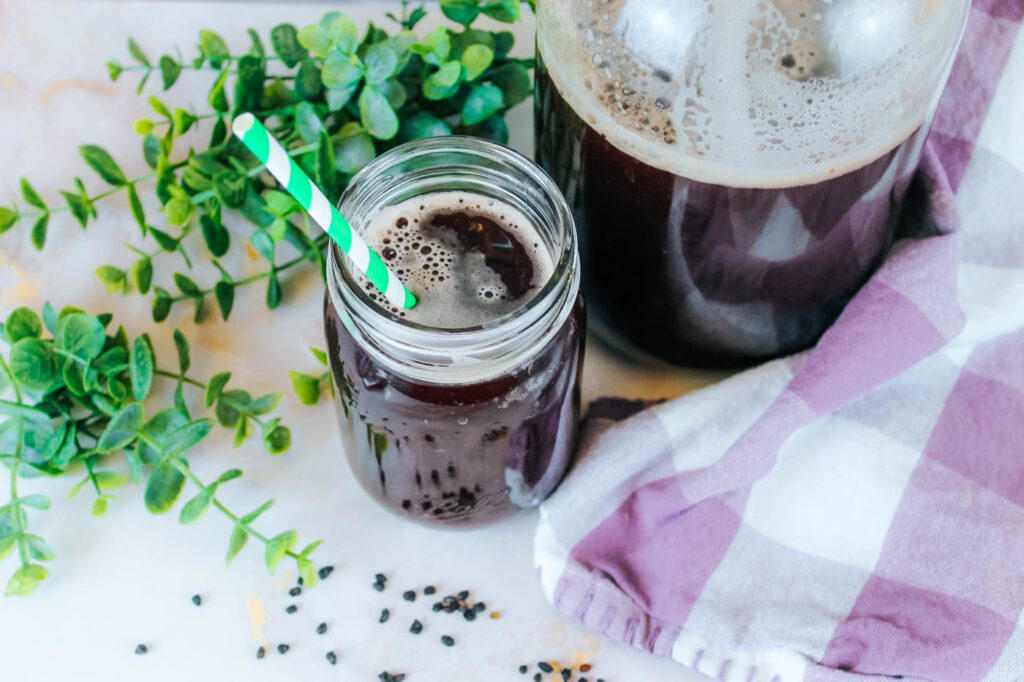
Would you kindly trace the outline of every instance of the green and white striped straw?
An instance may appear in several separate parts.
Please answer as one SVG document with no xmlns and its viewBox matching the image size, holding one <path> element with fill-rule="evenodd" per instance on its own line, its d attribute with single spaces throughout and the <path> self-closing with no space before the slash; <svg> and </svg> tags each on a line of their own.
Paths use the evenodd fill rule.
<svg viewBox="0 0 1024 682">
<path fill-rule="evenodd" d="M 416 306 L 417 300 L 375 251 L 370 249 L 360 235 L 353 231 L 348 222 L 290 156 L 284 148 L 251 113 L 244 113 L 234 120 L 232 127 L 234 133 L 313 219 L 330 237 L 350 260 L 385 297 L 394 306 L 407 309 Z"/>
</svg>

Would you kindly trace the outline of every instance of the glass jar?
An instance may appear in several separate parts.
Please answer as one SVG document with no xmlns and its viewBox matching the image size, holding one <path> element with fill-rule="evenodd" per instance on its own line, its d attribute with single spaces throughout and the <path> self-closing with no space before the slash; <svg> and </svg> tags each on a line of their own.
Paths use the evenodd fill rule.
<svg viewBox="0 0 1024 682">
<path fill-rule="evenodd" d="M 584 284 L 594 329 L 621 349 L 691 366 L 742 366 L 805 348 L 818 339 L 885 256 L 933 114 L 966 21 L 970 0 L 548 0 L 538 4 L 537 158 L 564 191 L 579 228 Z"/>
<path fill-rule="evenodd" d="M 346 456 L 361 486 L 385 506 L 409 519 L 431 523 L 467 525 L 498 519 L 539 503 L 556 488 L 571 462 L 577 433 L 585 315 L 580 292 L 580 275 L 573 219 L 557 187 L 541 169 L 517 153 L 488 141 L 462 137 L 445 137 L 407 143 L 379 157 L 355 177 L 342 197 L 340 209 L 356 231 L 363 232 L 371 219 L 383 209 L 413 198 L 440 192 L 469 192 L 503 201 L 528 217 L 551 258 L 553 273 L 543 287 L 516 309 L 476 327 L 460 329 L 430 328 L 410 321 L 376 303 L 335 248 L 330 248 L 325 316 L 329 360 L 337 389 L 336 402 Z"/>
</svg>

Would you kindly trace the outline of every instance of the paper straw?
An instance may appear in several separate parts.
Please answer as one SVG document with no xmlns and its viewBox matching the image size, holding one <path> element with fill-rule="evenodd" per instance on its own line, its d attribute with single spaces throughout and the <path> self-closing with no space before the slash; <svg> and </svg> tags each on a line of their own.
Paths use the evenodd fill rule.
<svg viewBox="0 0 1024 682">
<path fill-rule="evenodd" d="M 394 306 L 407 309 L 416 306 L 417 299 L 384 262 L 351 227 L 348 222 L 290 156 L 284 148 L 251 113 L 244 113 L 235 119 L 232 126 L 233 132 L 336 244 L 351 261 L 384 296 Z"/>
</svg>

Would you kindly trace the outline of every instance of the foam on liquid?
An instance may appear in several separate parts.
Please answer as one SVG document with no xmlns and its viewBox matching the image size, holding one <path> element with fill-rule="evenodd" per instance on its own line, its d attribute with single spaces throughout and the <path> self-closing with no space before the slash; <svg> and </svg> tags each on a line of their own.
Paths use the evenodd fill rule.
<svg viewBox="0 0 1024 682">
<path fill-rule="evenodd" d="M 924 124 L 943 74 L 941 67 L 954 43 L 963 19 L 963 4 L 952 0 L 550 0 L 539 4 L 540 20 L 546 27 L 538 43 L 547 68 L 560 93 L 581 117 L 619 149 L 653 166 L 690 179 L 738 187 L 784 187 L 810 184 L 856 170 L 891 151 Z"/>
<path fill-rule="evenodd" d="M 549 280 L 554 269 L 551 255 L 531 221 L 519 210 L 501 201 L 474 193 L 451 191 L 422 195 L 385 208 L 372 218 L 363 234 L 369 246 L 377 252 L 418 298 L 418 305 L 402 312 L 392 308 L 392 313 L 417 324 L 441 329 L 462 329 L 483 325 L 517 309 L 532 299 Z M 533 274 L 526 279 L 528 272 L 516 272 L 527 285 L 516 297 L 497 271 L 485 263 L 485 255 L 477 250 L 466 250 L 450 230 L 425 227 L 437 216 L 447 217 L 460 213 L 483 217 L 495 222 L 524 250 Z M 361 280 L 371 298 L 381 304 L 382 298 L 367 281 Z"/>
</svg>

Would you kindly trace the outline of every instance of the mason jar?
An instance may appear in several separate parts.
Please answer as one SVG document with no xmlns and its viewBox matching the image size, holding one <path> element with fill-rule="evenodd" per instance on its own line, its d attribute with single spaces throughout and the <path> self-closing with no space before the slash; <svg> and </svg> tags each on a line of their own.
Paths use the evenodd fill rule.
<svg viewBox="0 0 1024 682">
<path fill-rule="evenodd" d="M 580 289 L 580 272 L 573 218 L 557 187 L 539 167 L 514 151 L 488 141 L 465 137 L 446 137 L 410 142 L 381 155 L 355 177 L 341 199 L 340 211 L 362 235 L 376 215 L 413 198 L 435 199 L 443 193 L 461 192 L 505 203 L 527 218 L 551 264 L 551 275 L 529 299 L 504 314 L 467 328 L 439 328 L 417 323 L 384 304 L 333 245 L 329 251 L 324 315 L 329 361 L 336 387 L 336 404 L 345 454 L 360 485 L 385 507 L 413 521 L 450 525 L 469 525 L 495 520 L 540 503 L 559 484 L 573 457 L 578 426 L 585 315 Z M 414 291 L 421 299 L 432 294 Z"/>
<path fill-rule="evenodd" d="M 744 366 L 806 348 L 817 341 L 884 258 L 897 233 L 898 218 L 966 22 L 970 0 L 546 0 L 538 5 L 537 159 L 564 191 L 579 229 L 584 286 L 594 331 L 627 353 L 650 356 L 687 366 Z"/>
</svg>

